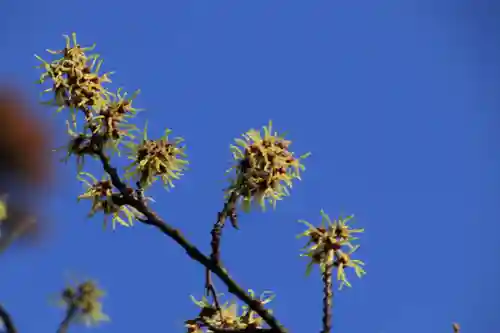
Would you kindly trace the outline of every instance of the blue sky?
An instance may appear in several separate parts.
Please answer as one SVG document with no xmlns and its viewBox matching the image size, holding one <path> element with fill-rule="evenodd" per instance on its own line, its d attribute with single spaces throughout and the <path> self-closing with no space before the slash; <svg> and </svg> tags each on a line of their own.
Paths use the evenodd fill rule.
<svg viewBox="0 0 500 333">
<path fill-rule="evenodd" d="M 142 89 L 136 105 L 148 110 L 137 120 L 149 119 L 150 135 L 159 135 L 167 127 L 186 139 L 191 168 L 170 194 L 158 187 L 152 190 L 157 211 L 206 252 L 209 248 L 209 231 L 221 206 L 225 175 L 230 160 L 229 143 L 246 130 L 264 125 L 272 118 L 277 130 L 287 131 L 297 153 L 311 152 L 302 181 L 295 186 L 291 197 L 279 203 L 275 212 L 249 214 L 240 216 L 241 231 L 227 229 L 223 243 L 223 260 L 235 279 L 245 288 L 276 291 L 273 307 L 279 319 L 293 332 L 319 331 L 321 322 L 321 284 L 317 271 L 308 278 L 304 276 L 306 261 L 298 256 L 302 243 L 294 237 L 303 230 L 297 219 L 319 222 L 322 207 L 332 216 L 355 213 L 357 225 L 366 229 L 358 256 L 366 262 L 368 274 L 361 280 L 352 279 L 353 287 L 335 295 L 334 328 L 336 332 L 411 333 L 451 332 L 451 322 L 459 321 L 465 332 L 497 332 L 500 326 L 498 280 L 500 237 L 498 111 L 500 104 L 498 91 L 499 55 L 495 24 L 486 2 L 393 0 L 321 1 L 86 1 L 5 1 L 0 11 L 0 26 L 3 51 L 0 55 L 0 76 L 24 86 L 35 101 L 41 88 L 33 83 L 39 76 L 33 54 L 64 46 L 61 34 L 76 32 L 82 45 L 97 43 L 97 51 L 105 58 L 104 69 L 115 71 L 113 88 Z M 155 230 L 138 224 L 134 228 L 103 232 L 100 218 L 84 219 L 89 206 L 74 199 L 82 187 L 76 180 L 74 164 L 57 164 L 57 181 L 43 201 L 44 210 L 54 224 L 50 239 L 38 247 L 12 251 L 1 258 L 0 300 L 12 312 L 22 333 L 55 331 L 63 311 L 50 305 L 50 298 L 68 282 L 68 276 L 96 278 L 108 293 L 104 309 L 114 320 L 94 332 L 182 332 L 183 321 L 197 313 L 188 295 L 202 295 L 203 270 L 172 241 Z M 41 109 L 53 125 L 57 146 L 64 144 L 64 117 L 50 118 L 52 111 Z M 76 327 L 71 332 L 83 332 L 84 328 Z"/>
</svg>

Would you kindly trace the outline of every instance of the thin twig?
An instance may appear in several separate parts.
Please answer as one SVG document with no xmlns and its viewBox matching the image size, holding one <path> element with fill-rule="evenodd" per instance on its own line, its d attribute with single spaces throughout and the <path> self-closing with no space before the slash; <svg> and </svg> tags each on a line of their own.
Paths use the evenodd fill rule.
<svg viewBox="0 0 500 333">
<path fill-rule="evenodd" d="M 216 221 L 211 232 L 211 248 L 212 250 L 210 258 L 215 265 L 220 265 L 220 244 L 222 235 L 222 231 L 226 220 L 229 217 L 233 227 L 238 230 L 236 210 L 235 207 L 237 200 L 237 193 L 232 191 L 224 206 L 222 211 L 218 213 L 217 221 Z M 213 283 L 210 269 L 206 267 L 205 286 L 205 292 L 207 296 L 211 295 L 222 322 L 224 320 L 222 310 L 219 303 L 217 294 Z"/>
<path fill-rule="evenodd" d="M 233 227 L 238 230 L 238 228 L 236 211 L 235 207 L 237 199 L 237 194 L 234 192 L 232 192 L 224 205 L 223 209 L 217 215 L 217 220 L 213 227 L 211 231 L 211 248 L 212 250 L 210 258 L 215 264 L 220 265 L 220 246 L 222 234 L 222 231 L 225 225 L 226 219 L 229 217 Z M 210 271 L 207 267 L 206 271 L 205 288 L 207 296 L 210 294 L 210 289 L 213 284 L 211 277 Z"/>
<path fill-rule="evenodd" d="M 260 302 L 253 298 L 246 292 L 234 281 L 231 278 L 225 269 L 220 265 L 215 264 L 210 258 L 205 255 L 196 247 L 184 238 L 180 231 L 167 224 L 154 212 L 146 206 L 144 202 L 136 198 L 128 191 L 126 185 L 119 176 L 116 168 L 112 167 L 108 158 L 100 147 L 95 153 L 101 161 L 104 170 L 110 177 L 113 184 L 122 194 L 126 203 L 144 215 L 145 219 L 140 221 L 145 224 L 153 226 L 160 230 L 164 234 L 170 237 L 181 246 L 192 259 L 198 262 L 214 273 L 227 286 L 228 291 L 245 303 L 254 311 L 277 333 L 286 333 L 287 331 L 278 321 Z"/>
<path fill-rule="evenodd" d="M 220 316 L 221 322 L 225 321 L 224 320 L 224 316 L 219 302 L 217 293 L 214 285 L 210 281 L 210 283 L 207 287 L 207 296 L 211 295 L 216 308 Z M 210 280 L 210 276 L 209 272 L 211 272 L 207 269 L 208 275 Z"/>
<path fill-rule="evenodd" d="M 323 327 L 322 333 L 330 333 L 332 329 L 332 318 L 333 296 L 333 288 L 332 275 L 333 265 L 327 262 L 324 272 L 322 273 L 323 289 L 323 317 L 322 321 Z"/>
<path fill-rule="evenodd" d="M 66 314 L 59 326 L 57 333 L 66 333 L 68 330 L 71 323 L 75 318 L 78 312 L 78 308 L 76 304 L 72 303 L 68 308 L 66 312 Z"/>
<path fill-rule="evenodd" d="M 222 231 L 225 225 L 226 219 L 229 218 L 233 227 L 238 230 L 237 216 L 236 213 L 237 193 L 233 191 L 228 198 L 222 210 L 218 214 L 216 223 L 215 223 L 211 232 L 212 239 L 211 240 L 211 246 L 212 252 L 211 257 L 214 262 L 218 264 L 220 263 L 220 246 Z"/>
<path fill-rule="evenodd" d="M 222 232 L 225 222 L 226 218 L 224 210 L 220 212 L 219 211 L 217 221 L 214 225 L 211 231 L 211 247 L 212 251 L 210 257 L 214 264 L 220 264 L 220 243 Z M 210 271 L 207 267 L 205 278 L 205 292 L 208 297 L 210 294 L 210 290 L 213 284 Z"/>
<path fill-rule="evenodd" d="M 5 327 L 6 333 L 16 333 L 18 332 L 10 315 L 4 307 L 0 304 L 0 317 L 2 320 Z"/>
</svg>

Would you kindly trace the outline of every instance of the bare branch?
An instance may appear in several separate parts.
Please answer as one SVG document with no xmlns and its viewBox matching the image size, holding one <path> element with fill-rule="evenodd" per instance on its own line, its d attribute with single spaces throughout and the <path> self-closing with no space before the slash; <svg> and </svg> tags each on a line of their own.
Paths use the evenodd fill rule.
<svg viewBox="0 0 500 333">
<path fill-rule="evenodd" d="M 222 210 L 218 213 L 217 220 L 212 229 L 211 234 L 212 238 L 211 243 L 212 252 L 211 256 L 212 260 L 218 264 L 220 263 L 220 243 L 222 234 L 222 230 L 225 225 L 226 219 L 229 218 L 233 227 L 236 229 L 238 229 L 236 210 L 237 195 L 236 192 L 231 192 Z"/>
<path fill-rule="evenodd" d="M 323 288 L 323 318 L 322 322 L 323 324 L 323 328 L 322 333 L 330 333 L 332 329 L 332 317 L 333 295 L 333 285 L 332 276 L 333 264 L 327 264 L 323 273 L 322 272 Z"/>
<path fill-rule="evenodd" d="M 229 218 L 234 228 L 238 230 L 236 210 L 235 207 L 236 206 L 237 196 L 235 192 L 232 192 L 224 205 L 223 210 L 217 214 L 217 220 L 211 232 L 211 248 L 212 250 L 210 258 L 216 265 L 220 265 L 220 245 L 222 234 L 226 219 Z M 205 290 L 207 296 L 211 295 L 218 310 L 222 315 L 214 285 L 213 284 L 210 270 L 207 267 L 206 271 L 205 284 Z"/>
<path fill-rule="evenodd" d="M 68 307 L 65 317 L 62 322 L 61 322 L 57 331 L 57 333 L 65 333 L 67 332 L 72 321 L 75 317 L 78 311 L 78 306 L 77 308 L 76 304 L 72 304 L 72 305 Z"/>
</svg>

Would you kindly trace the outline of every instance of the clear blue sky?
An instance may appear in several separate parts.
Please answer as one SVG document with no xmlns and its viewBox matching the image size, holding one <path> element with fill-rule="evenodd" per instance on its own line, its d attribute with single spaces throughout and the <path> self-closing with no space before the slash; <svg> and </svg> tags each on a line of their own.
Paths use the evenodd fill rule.
<svg viewBox="0 0 500 333">
<path fill-rule="evenodd" d="M 295 220 L 318 221 L 321 207 L 331 215 L 355 213 L 357 225 L 367 228 L 359 255 L 366 261 L 368 274 L 361 280 L 353 279 L 353 288 L 342 292 L 335 298 L 334 323 L 336 332 L 411 333 L 451 332 L 451 321 L 459 321 L 466 333 L 492 333 L 500 331 L 499 300 L 500 200 L 499 94 L 498 25 L 486 9 L 487 2 L 405 0 L 307 1 L 61 1 L 5 0 L 0 6 L 0 74 L 25 86 L 35 101 L 41 88 L 32 83 L 39 77 L 32 54 L 63 47 L 62 34 L 76 31 L 82 44 L 96 44 L 105 61 L 104 70 L 116 70 L 113 87 L 122 86 L 129 91 L 143 89 L 136 106 L 146 108 L 152 135 L 159 135 L 166 126 L 187 139 L 191 169 L 172 192 L 153 189 L 158 212 L 207 252 L 209 247 L 209 232 L 221 202 L 231 140 L 252 127 L 261 127 L 271 118 L 278 130 L 288 131 L 296 152 L 312 151 L 302 182 L 295 186 L 291 197 L 280 203 L 274 213 L 242 215 L 240 221 L 242 231 L 227 230 L 223 245 L 223 257 L 234 278 L 247 288 L 277 292 L 274 308 L 279 319 L 295 333 L 320 330 L 321 286 L 317 272 L 307 279 L 304 275 L 306 261 L 298 257 L 301 242 L 294 238 L 303 228 Z M 34 249 L 13 251 L 1 258 L 0 300 L 12 312 L 22 333 L 53 332 L 62 316 L 61 310 L 49 305 L 49 297 L 62 288 L 69 274 L 96 278 L 108 292 L 104 307 L 114 320 L 94 332 L 182 332 L 183 321 L 198 311 L 187 296 L 202 294 L 202 269 L 171 240 L 145 226 L 103 232 L 100 218 L 85 221 L 88 205 L 74 201 L 81 188 L 72 165 L 57 165 L 57 183 L 45 200 L 46 211 L 55 224 L 49 242 Z M 59 146 L 64 138 L 64 117 L 52 119 Z"/>
</svg>

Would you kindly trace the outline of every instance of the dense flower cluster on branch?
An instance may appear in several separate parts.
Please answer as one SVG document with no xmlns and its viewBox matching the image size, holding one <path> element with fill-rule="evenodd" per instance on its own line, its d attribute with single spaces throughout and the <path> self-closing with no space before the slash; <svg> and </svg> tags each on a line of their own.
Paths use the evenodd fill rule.
<svg viewBox="0 0 500 333">
<path fill-rule="evenodd" d="M 345 285 L 350 287 L 351 285 L 346 277 L 345 268 L 349 267 L 353 269 L 358 277 L 364 276 L 365 272 L 362 266 L 365 264 L 360 260 L 350 258 L 355 251 L 359 249 L 359 245 L 353 245 L 353 241 L 357 240 L 355 235 L 364 231 L 363 229 L 351 229 L 349 223 L 353 216 L 332 221 L 328 215 L 321 209 L 321 225 L 316 227 L 304 220 L 299 221 L 309 228 L 297 237 L 309 237 L 308 241 L 304 249 L 305 253 L 301 255 L 312 258 L 307 267 L 307 274 L 309 274 L 313 265 L 318 264 L 322 272 L 331 267 L 337 268 L 337 278 L 340 283 L 340 288 Z"/>
<path fill-rule="evenodd" d="M 242 305 L 240 313 L 238 304 L 235 302 L 227 302 L 221 305 L 218 305 L 204 297 L 199 301 L 192 297 L 194 303 L 200 307 L 200 311 L 197 317 L 186 321 L 185 324 L 189 333 L 202 333 L 205 329 L 207 333 L 215 333 L 222 330 L 231 330 L 237 332 L 241 331 L 248 332 L 255 332 L 256 330 L 263 329 L 264 320 L 260 317 L 246 305 Z M 265 291 L 259 298 L 259 302 L 264 305 L 272 301 L 274 294 Z M 249 293 L 253 298 L 255 295 L 253 290 L 248 290 Z"/>
<path fill-rule="evenodd" d="M 66 317 L 72 321 L 76 321 L 81 322 L 88 326 L 94 325 L 105 321 L 109 321 L 109 317 L 102 312 L 102 306 L 101 299 L 105 293 L 97 287 L 97 285 L 94 281 L 86 280 L 75 287 L 71 286 L 64 289 L 61 295 L 61 302 L 66 308 Z"/>
<path fill-rule="evenodd" d="M 289 148 L 292 142 L 272 131 L 272 122 L 263 128 L 263 135 L 257 130 L 253 129 L 244 134 L 242 139 L 235 139 L 236 145 L 231 145 L 231 149 L 236 164 L 228 171 L 235 170 L 235 175 L 227 191 L 228 195 L 236 193 L 242 202 L 243 210 L 250 211 L 252 201 L 256 202 L 264 211 L 266 200 L 275 208 L 276 202 L 288 195 L 294 179 L 300 180 L 300 171 L 306 170 L 300 161 L 311 154 L 308 153 L 296 158 Z"/>
</svg>

